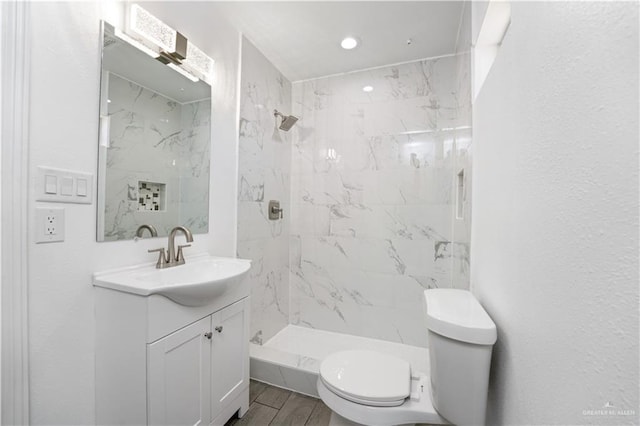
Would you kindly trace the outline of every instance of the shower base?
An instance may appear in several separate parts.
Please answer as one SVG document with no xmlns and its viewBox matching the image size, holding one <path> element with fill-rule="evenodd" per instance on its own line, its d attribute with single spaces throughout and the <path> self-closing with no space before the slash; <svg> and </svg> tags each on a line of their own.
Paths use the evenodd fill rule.
<svg viewBox="0 0 640 426">
<path fill-rule="evenodd" d="M 429 369 L 429 358 L 428 349 L 380 340 L 320 330 L 292 325 L 288 325 L 272 338 L 262 345 L 250 344 L 250 377 L 256 380 L 312 396 L 318 397 L 316 386 L 320 362 L 329 354 L 338 351 L 356 349 L 366 349 L 394 355 L 410 363 L 413 371 L 428 373 Z"/>
</svg>

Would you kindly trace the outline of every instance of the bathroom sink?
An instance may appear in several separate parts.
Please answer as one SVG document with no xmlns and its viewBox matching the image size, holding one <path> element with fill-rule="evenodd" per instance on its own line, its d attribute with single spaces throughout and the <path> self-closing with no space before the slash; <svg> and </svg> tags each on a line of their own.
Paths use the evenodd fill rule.
<svg viewBox="0 0 640 426">
<path fill-rule="evenodd" d="M 240 282 L 250 269 L 251 264 L 250 260 L 201 255 L 186 259 L 186 263 L 182 265 L 164 269 L 157 269 L 152 265 L 145 265 L 100 273 L 94 274 L 94 285 L 143 296 L 148 296 L 156 294 L 164 296 L 179 304 L 186 306 L 204 306 Z"/>
</svg>

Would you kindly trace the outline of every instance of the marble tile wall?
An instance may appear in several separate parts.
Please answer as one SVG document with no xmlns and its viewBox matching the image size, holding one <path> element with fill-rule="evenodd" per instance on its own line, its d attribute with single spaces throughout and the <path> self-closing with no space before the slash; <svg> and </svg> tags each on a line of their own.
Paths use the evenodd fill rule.
<svg viewBox="0 0 640 426">
<path fill-rule="evenodd" d="M 422 346 L 426 345 L 422 299 L 422 290 L 437 287 L 451 287 L 455 281 L 457 286 L 466 287 L 464 271 L 468 270 L 468 240 L 454 238 L 455 175 L 467 152 L 459 142 L 467 135 L 455 129 L 467 118 L 461 118 L 457 93 L 458 58 L 452 56 L 301 82 L 293 84 L 293 109 L 300 120 L 292 132 L 294 139 L 291 174 L 291 223 L 290 252 L 291 286 L 291 324 Z M 366 85 L 374 88 L 369 93 L 362 90 Z M 456 226 L 456 235 L 466 233 Z"/>
<path fill-rule="evenodd" d="M 104 237 L 106 241 L 133 238 L 138 225 L 147 224 L 155 226 L 161 235 L 167 235 L 172 228 L 179 224 L 188 226 L 194 233 L 208 232 L 209 145 L 211 106 L 210 100 L 181 104 L 111 73 L 109 77 L 110 146 L 107 150 L 105 188 Z M 162 183 L 166 185 L 167 202 L 165 210 L 149 212 L 138 211 L 139 181 Z"/>
<path fill-rule="evenodd" d="M 263 344 L 289 323 L 289 225 L 291 216 L 290 199 L 291 133 L 278 130 L 273 112 L 275 108 L 287 115 L 291 113 L 291 83 L 247 40 L 243 38 L 242 49 L 241 94 L 239 133 L 238 234 L 237 255 L 254 261 L 248 278 L 251 286 L 251 313 L 250 334 L 252 343 Z M 268 200 L 279 200 L 284 211 L 284 219 L 273 221 L 268 219 Z"/>
<path fill-rule="evenodd" d="M 462 13 L 461 22 L 456 49 L 456 93 L 455 97 L 457 116 L 454 137 L 455 154 L 454 179 L 462 170 L 464 177 L 464 188 L 462 192 L 461 211 L 454 209 L 453 232 L 453 246 L 455 250 L 452 260 L 452 287 L 468 289 L 470 285 L 470 248 L 471 226 L 472 164 L 472 124 L 471 55 L 471 3 L 467 2 Z"/>
</svg>

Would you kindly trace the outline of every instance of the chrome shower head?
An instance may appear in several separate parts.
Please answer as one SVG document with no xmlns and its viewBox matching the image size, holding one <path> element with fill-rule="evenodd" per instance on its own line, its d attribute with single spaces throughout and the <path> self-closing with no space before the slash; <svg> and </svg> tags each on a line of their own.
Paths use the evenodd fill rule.
<svg viewBox="0 0 640 426">
<path fill-rule="evenodd" d="M 278 116 L 282 118 L 282 121 L 279 127 L 280 130 L 289 131 L 294 124 L 298 121 L 298 118 L 292 115 L 286 116 L 278 111 L 274 109 L 274 116 L 278 118 Z"/>
</svg>

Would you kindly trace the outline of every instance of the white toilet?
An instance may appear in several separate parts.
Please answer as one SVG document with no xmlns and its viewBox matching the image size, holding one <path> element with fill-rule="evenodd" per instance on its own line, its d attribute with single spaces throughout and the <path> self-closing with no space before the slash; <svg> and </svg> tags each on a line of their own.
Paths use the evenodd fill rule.
<svg viewBox="0 0 640 426">
<path fill-rule="evenodd" d="M 466 425 L 483 425 L 485 421 L 487 394 L 492 349 L 497 337 L 495 325 L 484 309 L 469 291 L 453 289 L 431 289 L 424 292 L 428 338 L 430 373 L 413 372 L 408 362 L 390 355 L 369 351 L 356 350 L 336 352 L 325 358 L 321 364 L 317 387 L 321 399 L 334 412 L 332 424 L 359 424 L 371 426 L 384 426 L 420 423 Z"/>
</svg>

